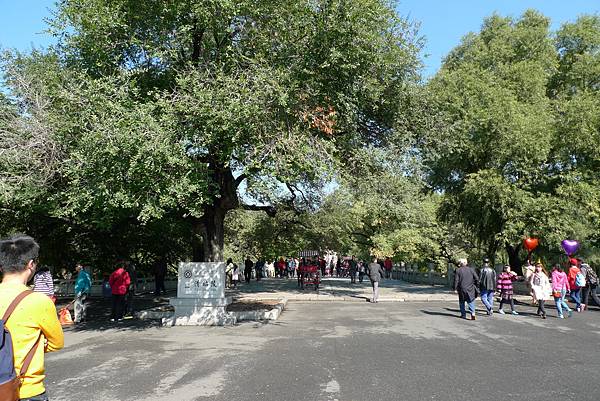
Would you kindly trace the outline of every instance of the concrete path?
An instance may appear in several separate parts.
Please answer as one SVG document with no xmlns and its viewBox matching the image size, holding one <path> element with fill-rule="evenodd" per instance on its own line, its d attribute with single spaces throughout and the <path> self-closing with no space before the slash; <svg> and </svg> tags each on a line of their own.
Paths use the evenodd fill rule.
<svg viewBox="0 0 600 401">
<path fill-rule="evenodd" d="M 311 286 L 303 290 L 299 289 L 296 279 L 276 278 L 271 278 L 258 281 L 253 281 L 249 284 L 240 286 L 238 290 L 228 291 L 228 295 L 234 296 L 234 298 L 255 300 L 268 299 L 277 299 L 286 298 L 290 301 L 304 301 L 308 302 L 319 301 L 336 301 L 365 302 L 372 297 L 372 285 L 367 279 L 361 283 L 351 284 L 349 278 L 324 278 L 317 292 Z M 457 295 L 450 291 L 447 287 L 411 284 L 398 280 L 389 279 L 380 283 L 380 302 L 410 302 L 457 301 Z M 521 299 L 526 302 L 527 296 Z"/>
<path fill-rule="evenodd" d="M 519 306 L 520 316 L 503 315 L 481 316 L 476 322 L 459 319 L 456 305 L 445 302 L 369 303 L 341 302 L 304 303 L 292 302 L 279 320 L 270 324 L 246 323 L 232 327 L 185 327 L 163 328 L 134 320 L 95 329 L 69 328 L 66 333 L 65 350 L 47 355 L 47 390 L 51 401 L 202 401 L 337 401 L 460 400 L 464 401 L 503 400 L 538 401 L 558 400 L 597 401 L 600 394 L 600 385 L 596 373 L 600 367 L 597 349 L 600 332 L 600 313 L 597 308 L 564 320 L 557 319 L 555 310 L 550 307 L 548 320 L 539 319 L 531 307 Z"/>
</svg>

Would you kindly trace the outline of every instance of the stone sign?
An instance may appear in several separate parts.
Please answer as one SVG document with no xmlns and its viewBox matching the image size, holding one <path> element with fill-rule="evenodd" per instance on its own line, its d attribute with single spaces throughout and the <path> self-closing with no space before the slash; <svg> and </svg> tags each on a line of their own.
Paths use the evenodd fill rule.
<svg viewBox="0 0 600 401">
<path fill-rule="evenodd" d="M 208 263 L 182 262 L 179 266 L 177 298 L 184 298 L 220 299 L 225 297 L 225 263 Z"/>
</svg>

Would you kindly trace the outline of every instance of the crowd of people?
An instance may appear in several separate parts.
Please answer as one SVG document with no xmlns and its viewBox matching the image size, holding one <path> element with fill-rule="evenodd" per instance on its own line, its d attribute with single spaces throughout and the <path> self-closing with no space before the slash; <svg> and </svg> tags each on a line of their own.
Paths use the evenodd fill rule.
<svg viewBox="0 0 600 401">
<path fill-rule="evenodd" d="M 598 277 L 595 271 L 591 266 L 580 259 L 570 257 L 565 266 L 558 263 L 554 265 L 549 273 L 541 261 L 534 264 L 527 262 L 522 277 L 516 274 L 509 265 L 505 265 L 499 274 L 490 266 L 489 259 L 485 259 L 482 267 L 479 272 L 469 266 L 466 259 L 459 260 L 457 269 L 454 276 L 453 288 L 458 295 L 461 318 L 467 319 L 467 306 L 471 321 L 476 319 L 476 299 L 480 297 L 488 316 L 492 316 L 494 312 L 494 296 L 498 297 L 500 301 L 496 313 L 506 314 L 504 307 L 509 305 L 511 314 L 519 315 L 514 303 L 514 282 L 522 281 L 527 284 L 533 304 L 537 306 L 537 315 L 543 319 L 547 318 L 546 301 L 553 300 L 556 308 L 558 318 L 571 317 L 573 312 L 566 300 L 569 296 L 574 306 L 574 310 L 579 313 L 583 312 L 587 309 L 590 295 L 596 304 L 600 307 L 600 300 L 596 292 L 598 284 Z"/>
<path fill-rule="evenodd" d="M 259 282 L 263 277 L 272 278 L 297 278 L 299 287 L 303 288 L 302 282 L 303 266 L 315 267 L 322 277 L 348 278 L 351 284 L 362 283 L 367 276 L 373 288 L 373 295 L 369 301 L 378 303 L 379 292 L 378 288 L 379 282 L 385 278 L 390 278 L 393 265 L 390 257 L 383 260 L 374 258 L 370 264 L 353 256 L 340 258 L 335 253 L 329 253 L 322 257 L 317 256 L 298 258 L 290 257 L 267 261 L 259 259 L 254 263 L 249 256 L 244 260 L 244 268 L 242 272 L 240 268 L 230 257 L 226 262 L 226 288 L 235 289 L 237 288 L 243 273 L 243 277 L 246 284 L 250 283 L 253 277 Z"/>
<path fill-rule="evenodd" d="M 254 279 L 259 282 L 262 278 L 298 278 L 302 266 L 318 266 L 321 277 L 348 278 L 351 283 L 362 282 L 369 272 L 369 263 L 354 256 L 338 257 L 337 253 L 327 253 L 323 256 L 301 257 L 282 257 L 268 261 L 260 258 L 254 262 L 248 255 L 243 263 L 243 271 L 230 257 L 226 262 L 226 288 L 237 288 L 242 278 L 247 283 Z M 381 265 L 384 278 L 390 278 L 393 266 L 392 261 L 389 257 L 383 260 L 377 259 L 377 263 Z"/>
</svg>

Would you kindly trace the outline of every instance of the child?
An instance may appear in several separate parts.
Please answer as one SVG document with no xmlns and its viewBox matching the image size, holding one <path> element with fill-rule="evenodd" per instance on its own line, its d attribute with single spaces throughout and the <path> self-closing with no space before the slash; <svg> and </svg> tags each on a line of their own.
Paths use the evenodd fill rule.
<svg viewBox="0 0 600 401">
<path fill-rule="evenodd" d="M 233 288 L 236 289 L 237 289 L 237 284 L 239 280 L 239 272 L 238 265 L 234 263 L 233 265 L 232 272 L 232 280 Z"/>
<path fill-rule="evenodd" d="M 578 266 L 578 260 L 572 257 L 569 261 L 570 269 L 569 267 L 567 278 L 568 276 L 568 281 L 571 292 L 571 298 L 574 303 L 575 301 L 577 313 L 582 311 L 581 295 L 582 289 L 585 286 L 585 279 L 582 283 L 577 281 L 577 276 L 582 274 Z"/>
<path fill-rule="evenodd" d="M 514 315 L 518 315 L 518 312 L 514 309 L 513 290 L 513 281 L 517 280 L 518 278 L 516 273 L 511 271 L 510 265 L 505 265 L 503 268 L 503 272 L 498 276 L 497 285 L 497 289 L 500 293 L 500 298 L 501 298 L 498 312 L 501 314 L 506 314 L 503 310 L 503 303 L 509 303 L 511 308 L 511 313 Z"/>
<path fill-rule="evenodd" d="M 537 314 L 543 318 L 541 319 L 546 319 L 545 300 L 548 299 L 551 291 L 548 277 L 543 270 L 543 266 L 540 262 L 536 263 L 534 272 L 530 276 L 529 282 L 534 298 L 538 303 L 538 307 Z"/>
<path fill-rule="evenodd" d="M 556 264 L 553 268 L 552 277 L 552 292 L 558 313 L 559 318 L 564 318 L 563 312 L 563 308 L 568 312 L 568 316 L 571 317 L 572 313 L 565 300 L 566 293 L 570 291 L 570 287 L 567 275 L 564 273 L 563 269 L 560 264 Z"/>
</svg>

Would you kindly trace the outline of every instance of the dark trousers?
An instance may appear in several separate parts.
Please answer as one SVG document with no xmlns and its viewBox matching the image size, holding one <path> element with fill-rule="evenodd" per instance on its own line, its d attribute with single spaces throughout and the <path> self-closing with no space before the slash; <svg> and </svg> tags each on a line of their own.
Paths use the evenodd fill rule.
<svg viewBox="0 0 600 401">
<path fill-rule="evenodd" d="M 112 301 L 111 318 L 116 320 L 124 318 L 123 317 L 123 315 L 125 303 L 125 295 L 120 295 L 112 294 Z"/>
<path fill-rule="evenodd" d="M 586 305 L 588 305 L 590 294 L 596 305 L 600 307 L 600 299 L 597 294 L 596 291 L 597 286 L 595 285 L 593 286 L 587 286 L 583 288 L 582 297 L 582 302 Z"/>
<path fill-rule="evenodd" d="M 514 311 L 514 301 L 512 298 L 509 300 L 501 298 L 499 306 L 499 310 L 502 310 L 505 303 L 509 303 L 511 308 L 511 311 Z"/>
<path fill-rule="evenodd" d="M 164 277 L 158 276 L 156 276 L 155 279 L 155 295 L 159 295 L 162 293 L 166 293 L 166 291 L 164 281 Z"/>
<path fill-rule="evenodd" d="M 250 283 L 252 273 L 252 269 L 245 269 L 244 272 L 245 281 L 246 283 Z"/>
<path fill-rule="evenodd" d="M 359 282 L 362 283 L 364 278 L 365 273 L 363 272 L 359 272 Z"/>
<path fill-rule="evenodd" d="M 133 303 L 134 299 L 134 290 L 130 289 L 127 293 L 125 297 L 125 314 L 128 315 L 133 316 L 134 314 L 134 307 Z"/>
<path fill-rule="evenodd" d="M 538 300 L 538 305 L 537 314 L 539 315 L 546 316 L 545 305 L 545 300 L 541 299 L 543 300 Z"/>
</svg>

